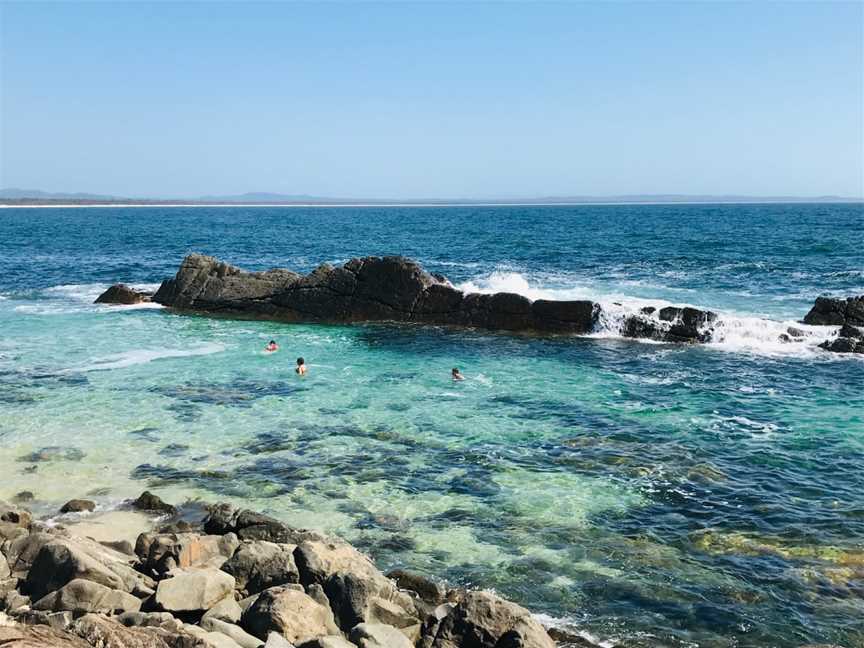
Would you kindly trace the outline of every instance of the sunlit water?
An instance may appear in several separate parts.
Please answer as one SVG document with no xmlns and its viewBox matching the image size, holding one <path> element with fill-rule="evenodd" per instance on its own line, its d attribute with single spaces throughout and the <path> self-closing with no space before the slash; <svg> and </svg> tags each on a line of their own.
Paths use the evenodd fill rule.
<svg viewBox="0 0 864 648">
<path fill-rule="evenodd" d="M 364 209 L 199 208 L 195 209 L 4 209 L 0 218 L 0 499 L 33 490 L 43 513 L 88 492 L 105 508 L 150 487 L 169 499 L 235 500 L 295 524 L 335 531 L 371 553 L 383 567 L 400 565 L 447 578 L 452 584 L 490 586 L 558 623 L 620 645 L 795 646 L 816 640 L 864 647 L 864 362 L 817 349 L 833 328 L 812 327 L 803 343 L 781 344 L 776 336 L 805 314 L 817 294 L 864 294 L 864 216 L 860 205 L 777 205 Z M 90 303 L 110 282 L 154 285 L 173 273 L 187 251 L 203 251 L 250 269 L 285 266 L 300 270 L 365 254 L 405 253 L 468 289 L 518 291 L 533 297 L 585 297 L 600 300 L 610 315 L 590 337 L 547 339 L 411 326 L 302 326 L 175 316 L 157 308 L 99 307 Z M 672 302 L 720 310 L 723 335 L 707 347 L 652 344 L 617 339 L 616 318 L 642 304 Z M 311 367 L 307 378 L 296 377 L 292 362 L 302 354 Z M 451 383 L 450 367 L 459 365 L 469 379 Z M 271 337 L 283 346 L 275 355 L 261 353 Z"/>
</svg>

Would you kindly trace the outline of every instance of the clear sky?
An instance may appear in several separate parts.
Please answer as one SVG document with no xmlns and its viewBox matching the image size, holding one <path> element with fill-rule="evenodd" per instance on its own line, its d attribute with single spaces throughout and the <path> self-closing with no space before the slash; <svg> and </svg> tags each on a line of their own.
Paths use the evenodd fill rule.
<svg viewBox="0 0 864 648">
<path fill-rule="evenodd" d="M 103 2 L 0 2 L 2 73 L 0 80 L 0 186 L 141 196 L 190 196 L 258 191 L 362 198 L 487 197 L 647 194 L 864 195 L 864 3 L 813 2 L 565 3 L 403 3 Z"/>
</svg>

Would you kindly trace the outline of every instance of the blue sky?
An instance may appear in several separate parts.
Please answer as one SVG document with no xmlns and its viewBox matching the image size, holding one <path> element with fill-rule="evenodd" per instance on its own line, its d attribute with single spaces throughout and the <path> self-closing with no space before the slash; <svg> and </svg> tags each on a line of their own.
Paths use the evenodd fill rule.
<svg viewBox="0 0 864 648">
<path fill-rule="evenodd" d="M 141 196 L 189 196 L 260 191 L 347 197 L 506 197 L 639 194 L 864 195 L 864 4 L 856 2 L 524 3 L 341 3 L 0 2 L 2 76 L 0 83 L 0 186 Z"/>
</svg>

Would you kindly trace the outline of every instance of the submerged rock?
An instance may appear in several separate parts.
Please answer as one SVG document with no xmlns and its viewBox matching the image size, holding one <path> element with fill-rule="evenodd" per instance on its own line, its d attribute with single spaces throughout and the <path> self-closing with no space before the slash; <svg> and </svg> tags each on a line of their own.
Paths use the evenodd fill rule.
<svg viewBox="0 0 864 648">
<path fill-rule="evenodd" d="M 34 463 L 37 462 L 60 461 L 80 461 L 85 455 L 83 451 L 77 448 L 71 447 L 50 446 L 42 448 L 27 455 L 20 457 L 18 461 Z"/>
<path fill-rule="evenodd" d="M 114 284 L 101 294 L 97 298 L 94 303 L 101 304 L 132 305 L 141 303 L 150 302 L 153 293 L 144 291 L 139 291 L 129 287 L 124 284 Z"/>
</svg>

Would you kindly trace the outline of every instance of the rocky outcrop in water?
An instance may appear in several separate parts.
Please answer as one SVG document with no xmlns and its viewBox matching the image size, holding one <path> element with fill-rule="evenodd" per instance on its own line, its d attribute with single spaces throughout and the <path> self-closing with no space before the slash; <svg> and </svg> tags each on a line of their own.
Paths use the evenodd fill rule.
<svg viewBox="0 0 864 648">
<path fill-rule="evenodd" d="M 842 325 L 846 324 L 864 326 L 864 295 L 849 297 L 845 299 L 825 297 L 818 297 L 810 311 L 805 316 L 803 320 L 804 324 L 819 325 Z"/>
<path fill-rule="evenodd" d="M 355 322 L 398 322 L 460 326 L 492 330 L 537 333 L 585 334 L 594 329 L 601 311 L 600 304 L 583 300 L 568 301 L 532 300 L 514 293 L 479 294 L 460 291 L 442 276 L 428 273 L 417 263 L 403 257 L 369 257 L 353 259 L 338 268 L 326 263 L 306 276 L 287 270 L 276 269 L 265 272 L 246 272 L 210 257 L 194 254 L 185 258 L 175 278 L 164 281 L 152 300 L 181 311 L 295 322 L 348 323 Z M 710 324 L 717 318 L 714 313 L 691 308 L 668 307 L 661 310 L 656 316 L 650 312 L 633 315 L 625 328 L 629 336 L 679 342 L 704 342 L 711 338 Z"/>
<path fill-rule="evenodd" d="M 136 290 L 124 284 L 114 284 L 97 297 L 94 303 L 101 304 L 128 305 L 133 305 L 141 303 L 150 302 L 153 294 L 149 292 Z"/>
<path fill-rule="evenodd" d="M 344 541 L 284 525 L 273 518 L 226 504 L 213 506 L 202 523 L 174 522 L 138 537 L 133 555 L 70 533 L 62 527 L 35 523 L 27 511 L 0 501 L 0 645 L 11 648 L 335 648 L 554 648 L 554 641 L 528 611 L 491 593 L 448 589 L 417 574 L 399 571 L 385 577 L 369 558 Z M 148 493 L 137 501 L 153 501 L 156 496 Z"/>
<path fill-rule="evenodd" d="M 864 327 L 860 328 L 845 323 L 838 332 L 836 337 L 819 345 L 822 348 L 837 353 L 860 353 L 864 354 Z"/>
<path fill-rule="evenodd" d="M 804 323 L 814 325 L 838 325 L 842 326 L 835 337 L 818 345 L 823 349 L 837 353 L 864 353 L 864 295 L 845 298 L 818 297 L 811 309 L 803 319 Z"/>
</svg>

